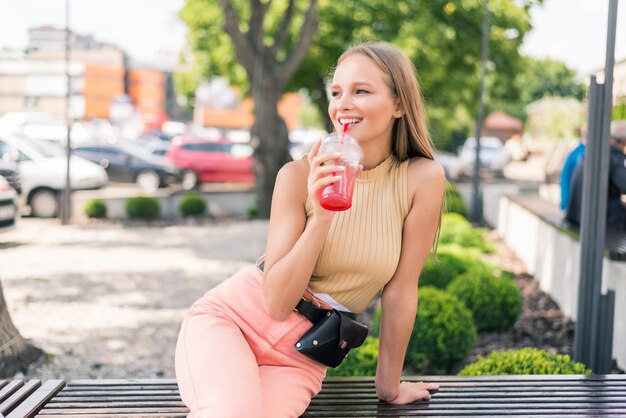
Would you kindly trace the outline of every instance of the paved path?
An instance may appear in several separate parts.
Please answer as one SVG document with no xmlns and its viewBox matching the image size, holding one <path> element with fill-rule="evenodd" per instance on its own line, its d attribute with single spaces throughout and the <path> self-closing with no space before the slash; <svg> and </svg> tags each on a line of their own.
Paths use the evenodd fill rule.
<svg viewBox="0 0 626 418">
<path fill-rule="evenodd" d="M 20 332 L 49 354 L 48 361 L 26 371 L 27 375 L 45 378 L 134 377 L 174 377 L 173 352 L 179 325 L 185 310 L 195 299 L 242 267 L 251 263 L 263 252 L 267 230 L 266 221 L 235 221 L 209 222 L 199 225 L 152 227 L 115 224 L 91 224 L 63 227 L 56 220 L 22 219 L 18 227 L 12 231 L 0 234 L 0 276 L 11 315 Z"/>
</svg>

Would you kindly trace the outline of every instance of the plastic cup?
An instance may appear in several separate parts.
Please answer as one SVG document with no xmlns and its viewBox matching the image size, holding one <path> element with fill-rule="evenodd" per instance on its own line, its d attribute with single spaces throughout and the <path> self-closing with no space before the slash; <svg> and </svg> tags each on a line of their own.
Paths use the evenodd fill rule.
<svg viewBox="0 0 626 418">
<path fill-rule="evenodd" d="M 327 210 L 336 211 L 344 211 L 351 207 L 355 179 L 359 164 L 363 154 L 356 140 L 347 134 L 332 133 L 323 139 L 319 152 L 320 154 L 331 153 L 340 153 L 339 159 L 332 161 L 336 165 L 344 166 L 346 168 L 338 174 L 333 172 L 333 176 L 340 175 L 339 181 L 331 183 L 322 189 L 320 193 L 320 205 Z"/>
</svg>

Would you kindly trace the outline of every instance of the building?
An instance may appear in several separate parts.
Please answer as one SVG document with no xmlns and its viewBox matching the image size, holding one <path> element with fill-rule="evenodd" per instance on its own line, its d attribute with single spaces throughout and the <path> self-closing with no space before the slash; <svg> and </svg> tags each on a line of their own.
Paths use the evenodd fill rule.
<svg viewBox="0 0 626 418">
<path fill-rule="evenodd" d="M 28 47 L 24 53 L 0 53 L 0 115 L 11 111 L 32 112 L 48 112 L 61 116 L 65 114 L 69 88 L 69 108 L 70 118 L 79 119 L 110 118 L 111 105 L 122 95 L 129 96 L 136 111 L 141 115 L 164 115 L 166 107 L 168 74 L 148 67 L 134 67 L 123 50 L 110 44 L 96 42 L 92 36 L 85 36 L 71 33 L 70 40 L 71 48 L 68 67 L 65 55 L 65 31 L 48 26 L 30 29 Z"/>
<path fill-rule="evenodd" d="M 516 135 L 521 137 L 524 132 L 524 123 L 520 120 L 500 111 L 496 111 L 489 114 L 485 119 L 481 135 L 484 136 L 490 136 L 499 138 L 503 142 Z"/>
</svg>

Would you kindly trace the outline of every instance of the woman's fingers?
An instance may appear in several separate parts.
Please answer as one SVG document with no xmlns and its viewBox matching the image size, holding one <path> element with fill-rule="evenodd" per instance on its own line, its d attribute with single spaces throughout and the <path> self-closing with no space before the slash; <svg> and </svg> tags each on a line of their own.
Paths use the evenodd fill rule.
<svg viewBox="0 0 626 418">
<path fill-rule="evenodd" d="M 439 390 L 438 384 L 418 382 L 401 382 L 399 395 L 392 401 L 389 403 L 398 404 L 405 404 L 421 400 L 428 400 L 432 397 L 429 391 Z"/>
</svg>

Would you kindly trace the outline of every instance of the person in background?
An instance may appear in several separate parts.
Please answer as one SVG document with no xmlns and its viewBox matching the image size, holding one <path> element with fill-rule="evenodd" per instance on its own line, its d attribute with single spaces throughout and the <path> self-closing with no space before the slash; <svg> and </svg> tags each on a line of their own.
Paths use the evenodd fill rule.
<svg viewBox="0 0 626 418">
<path fill-rule="evenodd" d="M 585 125 L 579 129 L 579 135 L 580 141 L 576 147 L 568 154 L 565 161 L 561 172 L 560 179 L 561 196 L 560 207 L 563 212 L 567 210 L 568 203 L 570 196 L 570 188 L 572 176 L 576 167 L 583 159 L 587 138 L 587 129 Z"/>
<path fill-rule="evenodd" d="M 611 125 L 609 143 L 610 145 L 608 185 L 607 216 L 606 222 L 607 228 L 622 228 L 626 227 L 626 208 L 622 202 L 621 198 L 622 194 L 626 194 L 626 156 L 624 153 L 626 149 L 626 120 L 613 121 Z M 582 192 L 584 161 L 580 161 L 577 165 L 572 176 L 570 191 L 570 199 L 567 209 L 565 219 L 570 222 L 576 225 L 580 225 L 581 220 L 582 202 Z"/>
</svg>

